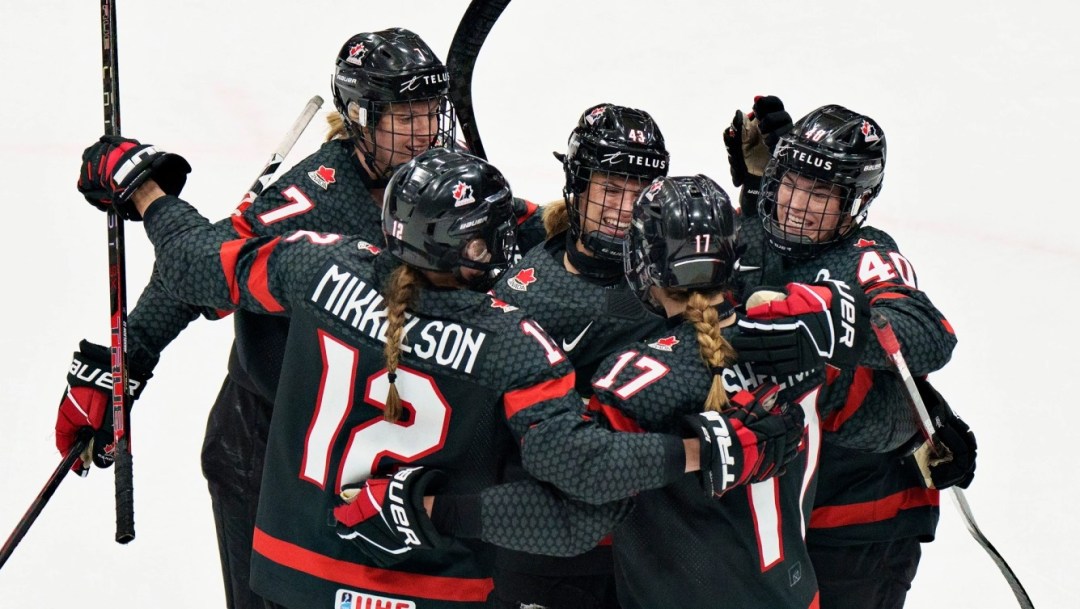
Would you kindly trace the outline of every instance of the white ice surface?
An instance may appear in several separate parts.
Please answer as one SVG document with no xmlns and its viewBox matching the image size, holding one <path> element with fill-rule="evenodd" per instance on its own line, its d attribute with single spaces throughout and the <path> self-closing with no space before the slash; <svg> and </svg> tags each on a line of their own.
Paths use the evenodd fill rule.
<svg viewBox="0 0 1080 609">
<path fill-rule="evenodd" d="M 706 173 L 730 185 L 720 133 L 737 107 L 747 109 L 754 94 L 777 93 L 796 116 L 826 102 L 840 103 L 878 118 L 889 138 L 888 175 L 871 222 L 893 234 L 918 271 L 921 284 L 954 325 L 960 339 L 952 363 L 933 378 L 979 435 L 979 473 L 968 495 L 982 527 L 1015 568 L 1039 608 L 1080 606 L 1073 566 L 1080 537 L 1080 489 L 1073 449 L 1079 427 L 1076 282 L 1080 279 L 1076 190 L 1080 57 L 1074 4 L 1047 0 L 910 2 L 515 1 L 500 20 L 479 58 L 474 89 L 479 122 L 489 154 L 509 177 L 518 194 L 543 202 L 558 196 L 562 175 L 550 152 L 562 148 L 580 110 L 600 100 L 646 108 L 658 119 L 673 153 L 672 174 Z M 79 338 L 108 341 L 108 281 L 104 216 L 86 205 L 74 189 L 80 152 L 102 132 L 98 7 L 87 1 L 5 2 L 0 11 L 0 200 L 3 204 L 0 340 L 0 537 L 6 538 L 58 462 L 51 433 L 66 366 Z M 333 55 L 351 33 L 399 25 L 418 31 L 441 54 L 447 49 L 465 1 L 233 1 L 120 2 L 118 20 L 123 133 L 186 155 L 194 167 L 184 196 L 215 220 L 230 211 L 306 100 L 317 92 L 328 99 Z M 198 461 L 206 416 L 224 373 L 231 323 L 196 322 L 169 349 L 134 413 L 136 541 L 124 547 L 113 542 L 112 472 L 66 480 L 0 574 L 0 608 L 93 604 L 115 607 L 221 607 L 224 601 L 209 502 Z M 908 607 L 1015 607 L 1005 581 L 963 528 L 951 505 L 944 505 L 938 541 L 926 547 Z M 149 273 L 152 252 L 139 225 L 127 227 L 129 297 L 132 307 Z M 323 134 L 321 121 L 306 133 L 290 161 L 314 150 Z"/>
</svg>

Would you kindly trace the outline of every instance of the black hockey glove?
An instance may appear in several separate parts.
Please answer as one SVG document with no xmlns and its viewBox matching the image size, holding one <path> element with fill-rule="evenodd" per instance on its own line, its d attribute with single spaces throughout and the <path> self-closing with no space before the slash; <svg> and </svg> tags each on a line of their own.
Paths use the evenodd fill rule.
<svg viewBox="0 0 1080 609">
<path fill-rule="evenodd" d="M 450 540 L 438 533 L 423 505 L 425 493 L 442 484 L 444 477 L 441 471 L 416 467 L 401 470 L 391 476 L 370 478 L 362 485 L 344 488 L 341 496 L 346 503 L 335 508 L 332 515 L 338 536 L 351 541 L 377 566 L 388 567 L 407 558 L 413 549 L 439 549 L 449 544 Z"/>
<path fill-rule="evenodd" d="M 706 496 L 718 497 L 736 486 L 758 482 L 783 473 L 785 465 L 795 457 L 803 434 L 804 416 L 801 408 L 774 405 L 779 388 L 776 384 L 766 383 L 756 389 L 753 393 L 743 390 L 731 397 L 732 408 L 722 413 L 710 411 L 685 417 L 684 422 L 697 436 L 701 443 L 701 477 Z"/>
<path fill-rule="evenodd" d="M 858 287 L 852 288 L 842 281 L 832 280 L 812 284 L 790 283 L 782 291 L 764 290 L 753 293 L 746 302 L 746 315 L 738 321 L 738 334 L 730 340 L 741 361 L 750 361 L 755 372 L 775 376 L 787 375 L 820 367 L 824 361 L 842 369 L 854 369 L 865 347 L 869 329 L 869 304 L 864 292 Z"/>
<path fill-rule="evenodd" d="M 114 430 L 111 405 L 112 391 L 111 359 L 108 348 L 82 340 L 78 351 L 73 354 L 73 359 L 67 377 L 67 386 L 59 406 L 55 429 L 56 447 L 62 455 L 66 455 L 83 429 L 88 428 L 94 431 L 92 442 L 82 459 L 73 463 L 72 470 L 82 476 L 87 475 L 91 459 L 96 466 L 104 468 L 111 466 L 114 459 Z M 152 375 L 149 371 L 141 370 L 129 363 L 129 392 L 136 400 Z M 130 417 L 130 409 L 126 409 L 125 414 Z M 125 429 L 131 429 L 125 420 Z"/>
<path fill-rule="evenodd" d="M 756 96 L 752 112 L 745 115 L 738 109 L 730 125 L 723 135 L 733 184 L 737 187 L 743 187 L 740 196 L 740 206 L 745 214 L 756 214 L 757 202 L 760 195 L 760 182 L 766 166 L 781 136 L 792 127 L 791 116 L 785 110 L 782 102 L 777 96 Z"/>
<path fill-rule="evenodd" d="M 935 435 L 939 457 L 930 454 L 929 446 L 925 442 L 916 449 L 914 455 L 927 486 L 931 488 L 944 489 L 954 485 L 966 489 L 973 480 L 976 463 L 977 444 L 975 436 L 968 426 L 949 406 L 939 392 L 923 379 L 916 379 L 916 384 L 935 429 Z"/>
<path fill-rule="evenodd" d="M 191 170 L 190 165 L 181 156 L 162 151 L 153 146 L 142 144 L 136 140 L 114 136 L 103 136 L 84 151 L 77 186 L 88 202 L 105 212 L 113 205 L 122 218 L 129 220 L 142 220 L 130 199 L 135 190 L 149 179 L 154 179 L 165 193 L 172 195 L 179 195 Z"/>
</svg>

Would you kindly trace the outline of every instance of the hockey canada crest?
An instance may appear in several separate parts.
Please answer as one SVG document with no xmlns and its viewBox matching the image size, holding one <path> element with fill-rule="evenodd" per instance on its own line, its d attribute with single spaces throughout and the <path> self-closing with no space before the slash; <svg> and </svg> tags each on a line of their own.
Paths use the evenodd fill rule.
<svg viewBox="0 0 1080 609">
<path fill-rule="evenodd" d="M 350 47 L 348 51 L 348 56 L 346 59 L 347 62 L 357 65 L 362 65 L 363 59 L 366 57 L 367 51 L 366 47 L 364 43 L 359 43 Z"/>
<path fill-rule="evenodd" d="M 329 185 L 336 182 L 335 176 L 337 170 L 320 165 L 318 169 L 307 173 L 307 175 L 313 182 L 324 190 L 327 190 Z"/>
<path fill-rule="evenodd" d="M 599 117 L 603 115 L 607 108 L 608 107 L 603 105 L 595 108 L 587 115 L 585 117 L 586 124 L 593 125 Z"/>
<path fill-rule="evenodd" d="M 519 291 L 527 291 L 528 286 L 535 282 L 536 280 L 534 268 L 528 268 L 519 271 L 512 277 L 507 280 L 507 283 L 510 288 Z"/>
<path fill-rule="evenodd" d="M 510 312 L 518 310 L 518 308 L 497 298 L 493 296 L 491 298 L 491 307 L 499 309 L 505 312 Z"/>
<path fill-rule="evenodd" d="M 462 181 L 458 181 L 452 192 L 455 202 L 453 207 L 461 207 L 469 204 L 475 202 L 473 195 L 473 187 Z"/>
<path fill-rule="evenodd" d="M 680 342 L 674 335 L 662 338 L 661 338 L 650 344 L 647 346 L 660 351 L 670 352 L 673 350 L 673 346 Z"/>
<path fill-rule="evenodd" d="M 874 125 L 867 120 L 863 120 L 860 130 L 864 137 L 864 142 L 869 142 L 878 141 L 880 138 Z"/>
<path fill-rule="evenodd" d="M 649 201 L 653 201 L 656 195 L 659 193 L 663 186 L 663 182 L 658 180 L 651 183 L 645 195 Z"/>
</svg>

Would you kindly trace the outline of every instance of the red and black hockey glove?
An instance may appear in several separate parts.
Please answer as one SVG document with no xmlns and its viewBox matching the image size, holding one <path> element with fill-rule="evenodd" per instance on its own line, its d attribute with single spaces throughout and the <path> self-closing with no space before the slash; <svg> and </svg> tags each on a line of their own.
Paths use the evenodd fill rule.
<svg viewBox="0 0 1080 609">
<path fill-rule="evenodd" d="M 711 411 L 685 417 L 684 422 L 697 436 L 701 443 L 701 477 L 706 496 L 720 496 L 735 486 L 758 482 L 783 473 L 786 464 L 795 458 L 803 434 L 804 416 L 801 408 L 774 405 L 780 387 L 766 382 L 752 393 L 744 390 L 731 397 L 732 408 L 722 413 Z"/>
<path fill-rule="evenodd" d="M 743 187 L 740 197 L 740 206 L 745 214 L 756 213 L 757 200 L 760 195 L 760 183 L 766 165 L 781 136 L 792 127 L 792 119 L 777 96 L 756 96 L 752 112 L 745 115 L 738 109 L 730 125 L 723 135 L 733 184 L 737 187 Z"/>
<path fill-rule="evenodd" d="M 400 470 L 391 476 L 370 478 L 362 485 L 343 488 L 342 498 L 346 503 L 335 508 L 332 514 L 338 536 L 351 541 L 378 566 L 387 567 L 404 560 L 413 549 L 439 549 L 449 544 L 450 540 L 438 533 L 423 505 L 423 497 L 445 481 L 441 471 L 416 467 Z"/>
<path fill-rule="evenodd" d="M 114 433 L 111 404 L 112 388 L 111 360 L 108 348 L 82 340 L 78 351 L 73 354 L 73 359 L 67 377 L 67 386 L 59 406 L 55 429 L 55 439 L 57 448 L 62 455 L 66 455 L 76 441 L 82 429 L 89 428 L 94 431 L 92 442 L 82 460 L 76 461 L 71 469 L 83 477 L 88 474 L 90 460 L 99 467 L 109 467 L 113 464 Z M 129 392 L 134 398 L 138 398 L 152 373 L 128 366 Z M 125 429 L 130 428 L 125 422 Z"/>
<path fill-rule="evenodd" d="M 747 300 L 745 316 L 738 321 L 738 334 L 730 340 L 741 361 L 749 361 L 756 373 L 778 376 L 816 369 L 825 361 L 841 369 L 851 369 L 856 366 L 865 347 L 869 328 L 869 304 L 864 292 L 857 287 L 852 288 L 842 281 L 832 280 L 812 284 L 790 283 L 782 291 L 764 290 L 756 292 Z"/>
<path fill-rule="evenodd" d="M 149 179 L 154 179 L 165 193 L 172 195 L 179 195 L 191 170 L 190 165 L 181 156 L 162 151 L 153 146 L 142 144 L 136 140 L 117 136 L 103 136 L 84 151 L 77 186 L 88 202 L 105 212 L 113 205 L 124 220 L 142 220 L 130 199 L 135 190 Z"/>
<path fill-rule="evenodd" d="M 933 457 L 925 443 L 915 449 L 915 456 L 925 481 L 934 488 L 943 489 L 953 486 L 967 488 L 973 480 L 976 463 L 977 444 L 975 436 L 968 425 L 954 412 L 939 392 L 924 379 L 916 379 L 916 384 L 935 429 L 935 436 L 939 456 Z"/>
</svg>

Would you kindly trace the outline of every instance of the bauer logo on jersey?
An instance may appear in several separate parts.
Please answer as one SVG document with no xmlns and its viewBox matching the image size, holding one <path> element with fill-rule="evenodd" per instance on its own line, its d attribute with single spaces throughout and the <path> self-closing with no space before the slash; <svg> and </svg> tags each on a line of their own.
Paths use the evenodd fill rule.
<svg viewBox="0 0 1080 609">
<path fill-rule="evenodd" d="M 357 65 L 361 65 L 368 52 L 364 43 L 358 43 L 349 48 L 348 53 L 347 62 Z"/>
<path fill-rule="evenodd" d="M 507 280 L 508 287 L 518 291 L 527 291 L 529 285 L 530 285 L 536 281 L 535 272 L 534 268 L 528 268 L 519 271 L 512 277 Z"/>
<path fill-rule="evenodd" d="M 661 338 L 650 344 L 647 346 L 660 351 L 671 352 L 674 346 L 680 342 L 674 335 L 662 338 Z"/>
<path fill-rule="evenodd" d="M 473 187 L 462 181 L 458 181 L 452 192 L 455 202 L 453 207 L 461 207 L 475 202 L 473 195 Z"/>
<path fill-rule="evenodd" d="M 336 594 L 334 609 L 415 609 L 416 605 L 413 601 L 375 595 L 369 593 L 343 589 L 339 589 Z"/>
<path fill-rule="evenodd" d="M 865 142 L 879 141 L 880 137 L 875 126 L 867 120 L 863 120 L 860 130 L 864 137 Z"/>
<path fill-rule="evenodd" d="M 307 173 L 307 175 L 313 182 L 324 190 L 327 190 L 329 185 L 336 182 L 335 176 L 336 170 L 332 168 L 328 168 L 321 165 L 318 169 Z"/>
</svg>

